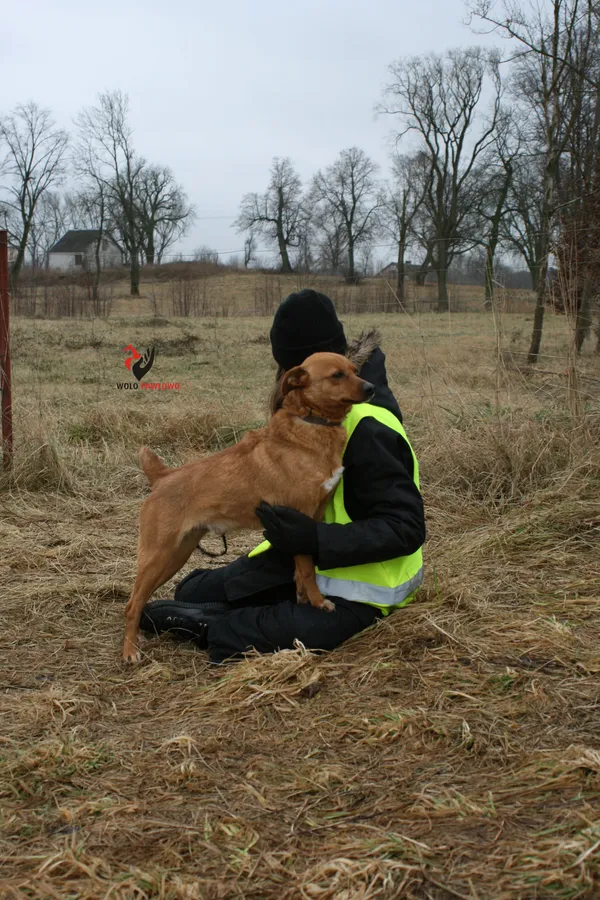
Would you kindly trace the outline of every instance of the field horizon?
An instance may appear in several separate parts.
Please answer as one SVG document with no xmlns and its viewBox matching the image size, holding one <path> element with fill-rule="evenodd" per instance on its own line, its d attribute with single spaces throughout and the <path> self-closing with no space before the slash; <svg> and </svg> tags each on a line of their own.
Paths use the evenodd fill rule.
<svg viewBox="0 0 600 900">
<path fill-rule="evenodd" d="M 13 298 L 13 313 L 42 317 L 138 315 L 189 317 L 271 316 L 284 296 L 294 291 L 310 288 L 324 292 L 332 298 L 341 314 L 382 313 L 429 313 L 437 306 L 437 283 L 430 283 L 420 286 L 410 279 L 405 280 L 405 301 L 398 301 L 395 280 L 376 276 L 362 277 L 357 284 L 350 284 L 341 276 L 301 273 L 284 274 L 269 270 L 239 270 L 202 263 L 184 263 L 143 268 L 139 297 L 131 297 L 128 278 L 121 272 L 112 270 L 102 274 L 97 304 L 91 303 L 91 282 L 85 274 L 60 273 L 44 270 L 24 278 Z M 484 286 L 450 283 L 448 287 L 450 312 L 477 312 L 484 308 Z M 500 288 L 498 294 L 498 304 L 506 313 L 533 312 L 536 296 L 531 290 Z"/>
</svg>

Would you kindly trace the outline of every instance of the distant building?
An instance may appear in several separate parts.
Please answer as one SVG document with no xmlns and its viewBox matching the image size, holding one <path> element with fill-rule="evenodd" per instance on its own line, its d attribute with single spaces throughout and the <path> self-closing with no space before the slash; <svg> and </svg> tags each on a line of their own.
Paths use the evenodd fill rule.
<svg viewBox="0 0 600 900">
<path fill-rule="evenodd" d="M 378 277 L 381 277 L 389 279 L 397 279 L 398 267 L 396 262 L 387 265 L 378 272 Z M 410 278 L 414 278 L 416 273 L 420 270 L 420 266 L 413 264 L 409 261 L 406 261 L 404 267 L 405 279 Z"/>
<path fill-rule="evenodd" d="M 74 270 L 85 271 L 95 268 L 96 245 L 101 233 L 97 230 L 70 230 L 56 243 L 51 248 L 48 255 L 48 265 L 51 270 Z M 101 236 L 100 255 L 100 265 L 102 269 L 119 267 L 123 262 L 123 252 L 117 243 L 109 236 L 105 234 Z"/>
</svg>

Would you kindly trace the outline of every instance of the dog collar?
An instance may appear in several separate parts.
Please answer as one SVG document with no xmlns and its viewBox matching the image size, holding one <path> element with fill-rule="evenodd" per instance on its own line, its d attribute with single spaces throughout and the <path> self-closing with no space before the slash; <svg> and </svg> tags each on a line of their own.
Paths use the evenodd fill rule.
<svg viewBox="0 0 600 900">
<path fill-rule="evenodd" d="M 303 421 L 313 424 L 323 425 L 331 427 L 337 427 L 341 426 L 341 422 L 335 422 L 323 417 L 318 416 L 310 414 L 305 417 L 301 417 Z"/>
</svg>

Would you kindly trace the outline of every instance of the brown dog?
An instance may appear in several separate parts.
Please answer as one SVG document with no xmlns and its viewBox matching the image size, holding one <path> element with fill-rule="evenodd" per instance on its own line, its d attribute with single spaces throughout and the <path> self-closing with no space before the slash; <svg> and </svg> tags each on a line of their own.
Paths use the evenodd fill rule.
<svg viewBox="0 0 600 900">
<path fill-rule="evenodd" d="M 123 648 L 123 661 L 137 663 L 141 657 L 137 644 L 139 623 L 144 606 L 153 592 L 181 569 L 206 532 L 221 534 L 239 528 L 257 529 L 262 525 L 254 512 L 261 501 L 295 508 L 314 518 L 322 517 L 328 499 L 343 473 L 341 463 L 346 437 L 342 422 L 352 404 L 371 399 L 374 387 L 357 376 L 355 367 L 343 356 L 332 353 L 316 353 L 285 374 L 281 384 L 283 404 L 265 428 L 248 432 L 236 446 L 175 469 L 168 469 L 155 453 L 146 448 L 140 450 L 141 464 L 153 490 L 140 511 L 137 576 L 126 610 L 126 635 Z M 313 561 L 310 556 L 297 556 L 295 576 L 298 600 L 329 610 L 334 609 L 333 603 L 323 598 L 317 586 Z"/>
</svg>

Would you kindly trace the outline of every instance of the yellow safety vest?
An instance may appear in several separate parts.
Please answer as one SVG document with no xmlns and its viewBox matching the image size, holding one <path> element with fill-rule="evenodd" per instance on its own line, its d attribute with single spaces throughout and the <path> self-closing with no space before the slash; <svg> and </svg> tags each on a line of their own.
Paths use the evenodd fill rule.
<svg viewBox="0 0 600 900">
<path fill-rule="evenodd" d="M 317 569 L 317 583 L 323 595 L 337 597 L 378 607 L 386 615 L 395 608 L 407 605 L 412 600 L 424 577 L 422 553 L 420 549 L 412 554 L 377 563 L 371 563 L 326 570 Z M 413 480 L 419 489 L 419 472 L 417 459 L 400 421 L 386 409 L 365 403 L 353 405 L 343 423 L 347 433 L 346 446 L 359 422 L 366 417 L 372 417 L 401 435 L 407 442 L 412 454 L 414 463 Z M 343 476 L 327 505 L 323 521 L 327 523 L 347 524 L 352 522 L 344 506 Z M 252 557 L 269 549 L 271 545 L 265 540 L 248 555 Z"/>
</svg>

